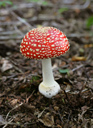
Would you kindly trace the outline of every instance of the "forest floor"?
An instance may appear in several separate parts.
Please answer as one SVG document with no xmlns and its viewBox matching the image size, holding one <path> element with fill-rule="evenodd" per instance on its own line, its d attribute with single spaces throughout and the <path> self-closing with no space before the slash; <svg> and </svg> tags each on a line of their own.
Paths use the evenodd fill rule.
<svg viewBox="0 0 93 128">
<path fill-rule="evenodd" d="M 59 0 L 58 1 L 54 0 L 41 1 L 39 0 L 36 2 L 27 1 L 25 0 L 21 1 L 16 0 L 16 2 L 12 0 L 13 4 L 11 5 L 8 4 L 6 7 L 0 7 L 0 128 L 45 128 L 49 127 L 54 128 L 93 128 L 93 26 L 89 27 L 88 18 L 93 15 L 93 1 L 90 3 L 82 3 L 79 1 L 72 4 L 67 4 Z M 46 98 L 38 92 L 38 84 L 42 81 L 42 69 L 41 60 L 37 60 L 29 59 L 23 57 L 20 52 L 20 44 L 22 39 L 27 32 L 31 29 L 40 26 L 50 26 L 58 28 L 66 34 L 69 40 L 70 44 L 70 50 L 64 55 L 56 58 L 52 58 L 52 64 L 55 80 L 59 83 L 61 87 L 61 91 L 55 96 L 50 99 Z"/>
</svg>

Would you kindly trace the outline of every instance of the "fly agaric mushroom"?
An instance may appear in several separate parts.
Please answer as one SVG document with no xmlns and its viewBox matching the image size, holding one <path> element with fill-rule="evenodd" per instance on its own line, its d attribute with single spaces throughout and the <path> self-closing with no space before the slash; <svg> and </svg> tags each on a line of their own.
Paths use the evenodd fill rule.
<svg viewBox="0 0 93 128">
<path fill-rule="evenodd" d="M 69 44 L 68 40 L 64 34 L 64 33 L 57 29 L 53 27 L 41 27 L 33 29 L 27 33 L 24 37 L 20 46 L 20 50 L 23 55 L 28 58 L 35 59 L 42 59 L 42 66 L 43 82 L 40 83 L 39 88 L 40 93 L 44 95 L 45 97 L 50 98 L 53 96 L 54 96 L 60 91 L 60 87 L 58 83 L 54 80 L 52 69 L 51 63 L 51 59 L 50 58 L 59 56 L 65 53 L 69 48 Z"/>
</svg>

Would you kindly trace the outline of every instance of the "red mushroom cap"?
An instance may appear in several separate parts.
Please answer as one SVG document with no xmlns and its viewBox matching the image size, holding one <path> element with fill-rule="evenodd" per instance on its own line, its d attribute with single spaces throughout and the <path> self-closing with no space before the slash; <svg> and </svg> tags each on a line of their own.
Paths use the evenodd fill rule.
<svg viewBox="0 0 93 128">
<path fill-rule="evenodd" d="M 54 57 L 59 56 L 63 54 L 67 51 L 68 51 L 69 47 L 69 43 L 68 40 L 64 34 L 64 33 L 57 29 L 53 27 L 41 27 L 33 29 L 27 33 L 24 37 L 20 46 L 20 50 L 23 55 L 28 58 L 37 59 L 45 59 Z"/>
</svg>

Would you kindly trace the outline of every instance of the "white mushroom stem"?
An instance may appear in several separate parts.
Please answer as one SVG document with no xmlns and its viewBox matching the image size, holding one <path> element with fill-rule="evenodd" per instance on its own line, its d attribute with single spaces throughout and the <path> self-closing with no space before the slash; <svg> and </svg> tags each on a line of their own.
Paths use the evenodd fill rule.
<svg viewBox="0 0 93 128">
<path fill-rule="evenodd" d="M 42 62 L 42 67 L 43 81 L 39 86 L 39 90 L 41 94 L 42 93 L 45 97 L 50 98 L 55 95 L 59 92 L 60 88 L 59 84 L 54 80 L 53 71 L 52 73 L 51 59 L 43 59 Z"/>
<path fill-rule="evenodd" d="M 42 62 L 42 70 L 43 78 L 43 82 L 45 86 L 53 86 L 54 80 L 52 68 L 51 63 L 51 59 L 43 59 Z"/>
</svg>

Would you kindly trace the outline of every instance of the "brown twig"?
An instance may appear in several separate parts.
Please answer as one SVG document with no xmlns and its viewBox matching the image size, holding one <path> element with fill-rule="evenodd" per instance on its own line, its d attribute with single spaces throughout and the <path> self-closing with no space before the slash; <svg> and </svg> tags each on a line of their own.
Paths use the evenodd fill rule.
<svg viewBox="0 0 93 128">
<path fill-rule="evenodd" d="M 74 5 L 76 4 L 72 5 L 62 5 L 64 4 L 60 5 L 60 6 L 71 9 L 86 9 L 90 4 L 90 0 L 86 0 L 86 2 L 82 5 Z"/>
<path fill-rule="evenodd" d="M 19 21 L 9 21 L 11 22 L 7 21 L 9 22 L 0 22 L 0 26 L 11 25 L 21 25 L 23 23 Z"/>
<path fill-rule="evenodd" d="M 77 67 L 71 70 L 73 72 L 81 68 L 82 67 L 86 66 L 82 64 Z"/>
<path fill-rule="evenodd" d="M 84 34 L 78 33 L 70 33 L 72 34 L 67 34 L 67 37 L 79 37 L 77 38 L 84 37 L 92 37 L 93 35 L 88 33 L 82 33 Z M 91 33 L 91 32 L 90 31 L 90 33 Z"/>
<path fill-rule="evenodd" d="M 23 103 L 20 103 L 20 104 L 11 109 L 7 114 L 5 120 L 7 120 L 9 116 L 10 113 L 14 110 L 23 105 Z"/>
<path fill-rule="evenodd" d="M 0 11 L 1 15 L 5 13 L 5 14 L 9 14 L 11 11 L 18 10 L 26 8 L 30 8 L 35 6 L 35 4 L 31 3 L 22 3 L 20 4 L 15 4 L 17 5 L 16 8 L 12 7 L 8 8 L 5 10 L 6 9 L 1 9 Z"/>
<path fill-rule="evenodd" d="M 31 98 L 33 94 L 35 91 L 33 91 L 29 97 L 27 97 L 25 102 L 28 103 L 30 98 Z"/>
<path fill-rule="evenodd" d="M 28 29 L 32 29 L 34 27 L 30 25 L 26 20 L 27 19 L 24 19 L 17 15 L 15 12 L 11 11 L 11 14 L 15 17 L 21 22 L 25 24 L 28 28 Z"/>
<path fill-rule="evenodd" d="M 23 71 L 19 68 L 17 63 L 12 60 L 9 61 L 13 64 L 13 66 L 15 69 L 16 70 L 21 73 L 23 74 Z"/>
<path fill-rule="evenodd" d="M 0 32 L 0 35 L 9 35 L 14 34 L 18 34 L 18 30 L 15 31 L 15 30 L 11 31 L 6 31 Z"/>
<path fill-rule="evenodd" d="M 19 29 L 18 28 L 15 24 L 14 26 L 14 28 L 18 33 L 19 31 L 20 35 L 24 36 L 23 32 Z"/>
<path fill-rule="evenodd" d="M 14 39 L 18 39 L 16 40 L 21 39 L 24 37 L 22 36 L 16 35 L 18 36 L 0 36 L 0 40 L 5 40 Z M 2 43 L 1 41 L 0 43 Z"/>
</svg>

